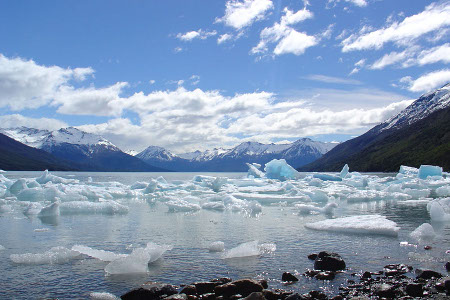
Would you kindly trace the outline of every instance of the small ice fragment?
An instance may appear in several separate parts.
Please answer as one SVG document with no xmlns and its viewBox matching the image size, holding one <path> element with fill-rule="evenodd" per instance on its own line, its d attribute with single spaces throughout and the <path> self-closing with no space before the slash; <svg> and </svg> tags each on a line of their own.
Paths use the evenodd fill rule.
<svg viewBox="0 0 450 300">
<path fill-rule="evenodd" d="M 113 261 L 120 258 L 128 256 L 125 254 L 117 254 L 113 252 L 103 250 L 99 250 L 91 248 L 87 246 L 79 245 L 74 245 L 71 250 L 77 251 L 88 256 L 107 262 Z"/>
<path fill-rule="evenodd" d="M 299 211 L 299 212 L 303 214 L 318 213 L 329 214 L 327 215 L 333 214 L 334 209 L 339 206 L 336 203 L 332 202 L 333 203 L 329 203 L 323 207 L 317 207 L 312 205 L 302 204 L 296 204 L 295 206 Z"/>
<path fill-rule="evenodd" d="M 0 251 L 5 250 L 5 247 L 1 245 L 0 246 Z"/>
<path fill-rule="evenodd" d="M 147 187 L 147 183 L 143 182 L 135 182 L 134 184 L 130 186 L 131 191 L 132 190 L 139 189 L 145 189 Z"/>
<path fill-rule="evenodd" d="M 224 211 L 225 209 L 225 205 L 223 203 L 219 202 L 206 202 L 208 203 L 203 203 L 201 207 L 203 208 L 201 209 L 213 210 L 220 211 Z"/>
<path fill-rule="evenodd" d="M 336 176 L 329 174 L 324 174 L 318 173 L 313 175 L 313 178 L 317 178 L 322 180 L 325 181 L 342 181 L 342 178 L 338 176 Z"/>
<path fill-rule="evenodd" d="M 450 186 L 442 186 L 436 189 L 436 194 L 440 197 L 445 197 L 450 196 Z"/>
<path fill-rule="evenodd" d="M 296 179 L 299 174 L 298 172 L 283 159 L 277 160 L 278 159 L 273 159 L 273 160 L 269 162 L 266 164 L 264 169 L 266 173 L 266 177 L 270 179 L 286 180 L 291 179 Z"/>
<path fill-rule="evenodd" d="M 34 229 L 34 232 L 46 232 L 50 230 L 47 228 L 37 228 L 39 229 Z"/>
<path fill-rule="evenodd" d="M 245 257 L 256 256 L 260 255 L 260 250 L 258 246 L 258 242 L 257 240 L 249 242 L 243 243 L 234 248 L 231 249 L 225 252 L 223 256 L 224 259 L 236 258 Z"/>
<path fill-rule="evenodd" d="M 168 207 L 170 212 L 186 212 L 197 211 L 201 209 L 200 205 L 192 203 L 189 202 L 185 200 L 180 199 L 178 200 L 171 200 L 165 203 Z"/>
<path fill-rule="evenodd" d="M 417 175 L 419 171 L 417 168 L 401 165 L 400 168 L 399 172 L 400 174 L 411 175 Z"/>
<path fill-rule="evenodd" d="M 425 165 L 421 165 L 419 169 L 418 176 L 421 179 L 425 179 L 430 176 L 437 176 L 442 177 L 442 167 L 437 166 Z"/>
<path fill-rule="evenodd" d="M 429 206 L 429 213 L 432 221 L 443 222 L 450 221 L 450 214 L 445 212 L 444 206 L 445 204 L 438 200 L 435 200 L 431 202 L 427 208 L 427 210 Z M 450 198 L 445 198 L 448 199 Z"/>
<path fill-rule="evenodd" d="M 120 298 L 110 293 L 104 292 L 91 292 L 89 295 L 90 299 L 93 300 L 120 300 Z"/>
<path fill-rule="evenodd" d="M 125 206 L 118 203 L 112 200 L 106 200 L 108 201 L 99 202 L 79 201 L 75 201 L 65 202 L 60 204 L 60 208 L 61 214 L 107 214 L 111 215 L 116 214 L 127 214 L 129 209 Z"/>
<path fill-rule="evenodd" d="M 26 189 L 28 189 L 28 187 L 25 179 L 21 178 L 22 179 L 19 179 L 10 186 L 9 189 L 10 193 L 14 195 L 17 195 L 22 191 Z"/>
<path fill-rule="evenodd" d="M 77 258 L 80 256 L 79 252 L 71 250 L 67 248 L 59 246 L 60 247 L 54 247 L 49 250 L 43 253 L 31 254 L 33 253 L 17 254 L 11 254 L 10 258 L 14 263 L 21 264 L 55 264 L 64 263 Z"/>
<path fill-rule="evenodd" d="M 247 177 L 260 178 L 264 177 L 264 172 L 258 169 L 262 166 L 261 165 L 254 163 L 252 164 L 246 163 L 249 169 L 247 173 Z"/>
<path fill-rule="evenodd" d="M 158 185 L 158 182 L 156 180 L 152 179 L 151 180 L 147 186 L 145 188 L 143 192 L 145 194 L 149 194 L 155 192 L 156 189 Z"/>
<path fill-rule="evenodd" d="M 60 204 L 59 202 L 55 202 L 48 206 L 41 209 L 41 210 L 38 214 L 39 217 L 48 217 L 59 216 L 60 214 L 60 210 L 59 208 Z"/>
<path fill-rule="evenodd" d="M 210 252 L 223 252 L 224 250 L 224 242 L 220 241 L 216 241 L 216 242 L 211 243 L 208 248 Z"/>
<path fill-rule="evenodd" d="M 349 171 L 349 167 L 348 164 L 345 164 L 345 165 L 342 169 L 339 176 L 342 178 L 345 178 L 347 175 Z"/>
<path fill-rule="evenodd" d="M 305 224 L 305 227 L 310 229 L 328 231 L 335 232 L 350 233 L 375 234 L 393 236 L 397 236 L 400 229 L 395 222 L 389 220 L 385 217 L 380 215 L 362 215 L 358 216 L 355 216 L 324 220 L 318 222 Z"/>
<path fill-rule="evenodd" d="M 410 236 L 416 240 L 420 241 L 421 240 L 430 240 L 434 238 L 436 234 L 432 226 L 428 223 L 424 223 L 421 225 L 412 232 L 411 231 Z"/>
<path fill-rule="evenodd" d="M 30 203 L 27 208 L 24 209 L 23 213 L 28 216 L 33 215 L 37 215 L 42 209 L 43 208 L 41 204 L 37 202 L 35 203 Z"/>
</svg>

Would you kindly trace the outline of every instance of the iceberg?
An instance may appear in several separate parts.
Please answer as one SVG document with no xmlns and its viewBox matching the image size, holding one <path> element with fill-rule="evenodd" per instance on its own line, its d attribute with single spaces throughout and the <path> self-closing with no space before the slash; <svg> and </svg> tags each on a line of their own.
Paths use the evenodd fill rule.
<svg viewBox="0 0 450 300">
<path fill-rule="evenodd" d="M 342 178 L 340 176 L 330 175 L 332 174 L 327 174 L 317 173 L 319 174 L 314 174 L 313 177 L 314 178 L 320 179 L 324 181 L 342 181 Z"/>
<path fill-rule="evenodd" d="M 201 209 L 200 205 L 192 203 L 182 199 L 178 199 L 180 200 L 171 200 L 165 203 L 168 207 L 170 212 L 188 212 L 197 211 Z"/>
<path fill-rule="evenodd" d="M 42 264 L 56 264 L 65 263 L 71 260 L 76 259 L 80 256 L 79 252 L 60 246 L 54 247 L 47 251 L 43 253 L 39 253 L 35 254 L 31 253 L 19 254 L 11 254 L 10 258 L 14 263 L 19 264 L 35 265 Z"/>
<path fill-rule="evenodd" d="M 260 170 L 259 170 L 261 166 L 260 164 L 254 163 L 252 164 L 246 163 L 249 169 L 247 173 L 247 177 L 252 178 L 263 178 L 264 176 L 264 172 L 263 172 Z"/>
<path fill-rule="evenodd" d="M 28 189 L 28 187 L 25 179 L 21 178 L 14 182 L 9 188 L 9 192 L 14 195 L 16 195 L 20 193 L 22 191 L 26 189 Z"/>
<path fill-rule="evenodd" d="M 333 214 L 335 208 L 338 207 L 337 203 L 331 202 L 333 203 L 329 203 L 323 207 L 317 207 L 312 205 L 302 204 L 295 204 L 295 208 L 297 208 L 298 209 L 300 213 L 305 214 L 317 213 L 321 213 L 329 215 Z"/>
<path fill-rule="evenodd" d="M 276 250 L 276 244 L 263 244 L 259 245 L 257 240 L 249 242 L 243 243 L 234 248 L 231 249 L 225 252 L 222 259 L 240 258 L 245 257 L 257 256 L 261 255 L 265 253 L 270 253 Z"/>
<path fill-rule="evenodd" d="M 60 210 L 59 208 L 60 204 L 59 202 L 55 202 L 50 205 L 43 208 L 42 208 L 38 214 L 39 217 L 50 217 L 59 216 L 60 214 Z"/>
<path fill-rule="evenodd" d="M 418 176 L 421 179 L 427 179 L 427 177 L 431 177 L 435 176 L 442 177 L 442 167 L 437 166 L 425 165 L 421 165 L 419 169 Z"/>
<path fill-rule="evenodd" d="M 105 272 L 110 275 L 121 274 L 144 273 L 148 272 L 148 264 L 149 264 L 157 260 L 167 251 L 172 249 L 172 246 L 166 245 L 159 245 L 152 243 L 148 243 L 145 248 L 137 248 L 133 250 L 131 254 L 127 255 L 126 257 L 122 257 L 111 262 L 105 267 Z"/>
<path fill-rule="evenodd" d="M 436 234 L 432 226 L 428 223 L 424 223 L 421 225 L 412 232 L 410 234 L 411 237 L 418 241 L 425 240 L 429 240 L 433 239 L 436 235 Z"/>
<path fill-rule="evenodd" d="M 442 199 L 438 199 L 431 202 L 427 205 L 427 208 L 429 212 L 431 220 L 433 221 L 440 222 L 445 222 L 450 221 L 450 198 L 446 198 Z"/>
<path fill-rule="evenodd" d="M 223 252 L 224 250 L 224 242 L 220 241 L 216 241 L 216 242 L 211 243 L 208 248 L 210 252 Z"/>
<path fill-rule="evenodd" d="M 305 224 L 305 227 L 310 229 L 326 231 L 346 233 L 368 234 L 372 234 L 392 236 L 397 236 L 400 229 L 394 221 L 389 220 L 385 217 L 380 215 L 361 215 L 357 216 L 345 217 L 333 219 L 329 219 L 312 223 Z"/>
<path fill-rule="evenodd" d="M 107 262 L 110 262 L 127 256 L 127 254 L 117 254 L 113 252 L 103 250 L 99 250 L 91 248 L 87 246 L 79 245 L 73 245 L 72 250 L 99 260 Z"/>
<path fill-rule="evenodd" d="M 60 204 L 60 210 L 61 214 L 106 214 L 110 215 L 117 214 L 127 214 L 129 210 L 126 206 L 120 204 L 112 200 L 107 200 L 100 202 L 79 201 L 75 201 L 65 202 Z"/>
<path fill-rule="evenodd" d="M 290 179 L 295 179 L 298 177 L 299 173 L 283 159 L 278 160 L 276 159 L 271 160 L 273 161 L 268 162 L 265 166 L 264 170 L 265 170 L 266 174 L 265 176 L 270 179 L 276 179 L 284 181 Z"/>
<path fill-rule="evenodd" d="M 349 167 L 348 164 L 345 164 L 341 171 L 339 176 L 342 178 L 344 178 L 348 175 L 349 171 Z"/>
</svg>

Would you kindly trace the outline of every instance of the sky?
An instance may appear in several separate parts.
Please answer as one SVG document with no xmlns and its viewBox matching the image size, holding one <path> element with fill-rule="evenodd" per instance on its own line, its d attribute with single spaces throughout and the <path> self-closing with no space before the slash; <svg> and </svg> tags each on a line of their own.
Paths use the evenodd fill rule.
<svg viewBox="0 0 450 300">
<path fill-rule="evenodd" d="M 233 146 L 245 141 L 281 143 L 307 137 L 322 141 L 342 141 L 361 134 L 399 112 L 422 94 L 450 82 L 450 1 L 394 0 L 244 0 L 216 1 L 204 0 L 131 1 L 103 0 L 48 0 L 44 1 L 0 0 L 0 127 L 28 127 L 51 130 L 71 126 L 103 136 L 123 150 L 141 151 L 151 145 L 163 147 L 175 153 Z"/>
</svg>

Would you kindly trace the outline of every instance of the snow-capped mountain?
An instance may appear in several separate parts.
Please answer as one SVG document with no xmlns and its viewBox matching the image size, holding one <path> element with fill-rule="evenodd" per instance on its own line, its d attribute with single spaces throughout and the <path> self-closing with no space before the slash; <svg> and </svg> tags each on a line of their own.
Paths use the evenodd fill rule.
<svg viewBox="0 0 450 300">
<path fill-rule="evenodd" d="M 440 89 L 424 94 L 405 109 L 395 116 L 386 121 L 387 122 L 382 123 L 379 129 L 380 132 L 386 130 L 393 128 L 399 129 L 401 127 L 410 125 L 419 120 L 425 118 L 434 112 L 438 110 L 443 109 L 450 106 L 450 82 Z"/>
<path fill-rule="evenodd" d="M 40 130 L 32 128 L 21 127 L 17 128 L 9 128 L 0 130 L 4 134 L 23 144 L 46 151 L 59 158 L 77 164 L 77 169 L 99 171 L 159 171 L 160 169 L 148 165 L 137 158 L 124 153 L 120 149 L 110 142 L 100 136 L 82 131 L 72 127 L 59 129 L 54 131 Z"/>
<path fill-rule="evenodd" d="M 137 157 L 152 165 L 177 171 L 246 171 L 247 167 L 245 163 L 258 163 L 263 165 L 273 159 L 277 159 L 284 158 L 289 163 L 295 166 L 300 166 L 315 160 L 320 157 L 336 145 L 332 143 L 325 143 L 313 141 L 305 138 L 289 144 L 264 144 L 256 142 L 244 142 L 231 149 L 216 148 L 202 152 L 198 151 L 176 155 L 161 147 L 151 146 L 146 149 L 137 155 Z"/>
<path fill-rule="evenodd" d="M 301 171 L 338 171 L 347 163 L 352 170 L 361 171 L 380 171 L 387 172 L 398 171 L 400 165 L 418 167 L 422 164 L 438 165 L 448 169 L 450 165 L 450 82 L 441 88 L 423 95 L 394 117 L 374 127 L 364 134 L 340 144 L 312 163 L 300 168 Z"/>
</svg>

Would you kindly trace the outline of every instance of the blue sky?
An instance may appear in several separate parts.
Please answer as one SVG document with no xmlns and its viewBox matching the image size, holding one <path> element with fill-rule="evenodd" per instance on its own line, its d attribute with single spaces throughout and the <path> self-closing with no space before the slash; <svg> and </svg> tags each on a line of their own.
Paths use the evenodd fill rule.
<svg viewBox="0 0 450 300">
<path fill-rule="evenodd" d="M 362 0 L 285 1 L 267 0 L 204 1 L 12 1 L 0 0 L 0 121 L 3 127 L 25 126 L 49 129 L 71 126 L 102 135 L 123 149 L 143 150 L 146 146 L 157 145 L 179 152 L 235 145 L 243 141 L 277 142 L 290 141 L 306 136 L 325 141 L 343 140 L 362 133 L 405 108 L 411 100 L 450 81 L 450 1 Z"/>
</svg>

